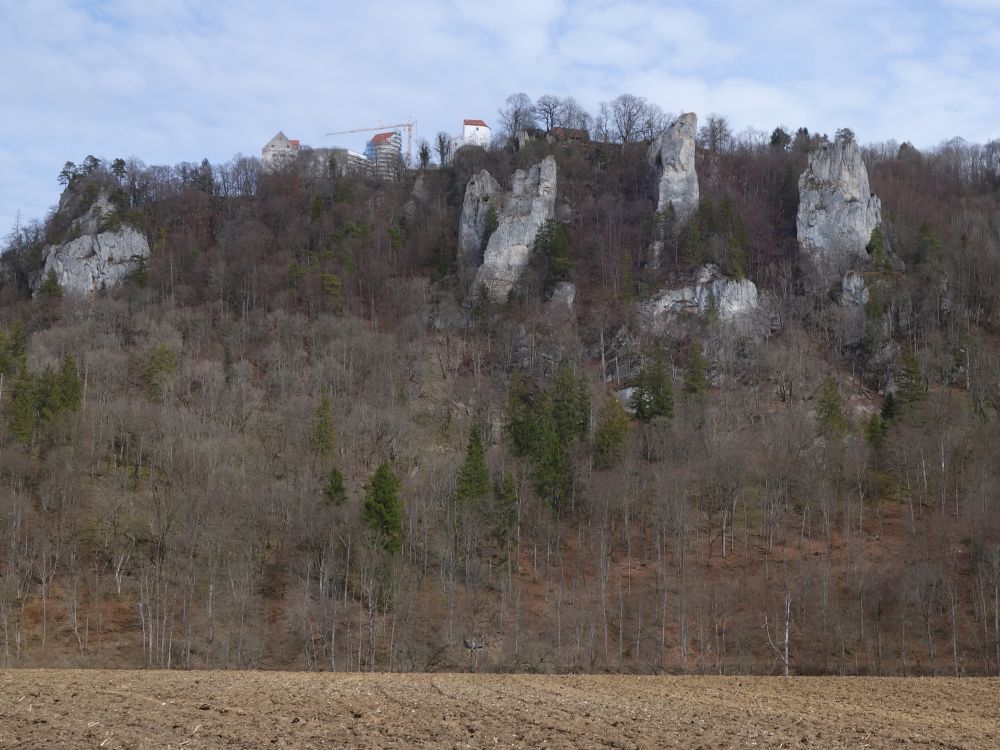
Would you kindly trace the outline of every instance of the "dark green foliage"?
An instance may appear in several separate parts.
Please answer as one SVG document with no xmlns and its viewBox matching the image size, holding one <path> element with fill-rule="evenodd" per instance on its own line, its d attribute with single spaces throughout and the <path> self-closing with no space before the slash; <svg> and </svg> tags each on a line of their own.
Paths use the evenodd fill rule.
<svg viewBox="0 0 1000 750">
<path fill-rule="evenodd" d="M 523 377 L 516 375 L 512 380 L 508 395 L 507 410 L 506 432 L 516 456 L 527 456 L 531 453 L 535 440 L 537 429 L 537 419 L 536 410 L 532 401 L 532 395 Z"/>
<path fill-rule="evenodd" d="M 536 491 L 554 507 L 558 507 L 572 494 L 573 474 L 572 450 L 577 443 L 585 438 L 589 430 L 590 398 L 586 377 L 575 375 L 570 364 L 564 360 L 558 369 L 554 383 L 550 389 L 539 394 L 531 391 L 522 379 L 513 380 L 508 400 L 506 432 L 516 454 L 531 459 L 532 475 Z"/>
<path fill-rule="evenodd" d="M 23 326 L 17 321 L 8 332 L 0 329 L 0 373 L 11 375 L 19 372 L 27 367 L 28 334 Z"/>
<path fill-rule="evenodd" d="M 879 413 L 873 413 L 866 424 L 865 432 L 865 436 L 870 445 L 876 449 L 880 448 L 883 444 L 887 433 L 887 425 L 883 420 Z"/>
<path fill-rule="evenodd" d="M 629 423 L 627 414 L 618 399 L 613 395 L 608 397 L 599 414 L 598 421 L 594 436 L 595 463 L 599 469 L 609 469 L 616 465 L 623 454 L 628 434 Z"/>
<path fill-rule="evenodd" d="M 443 280 L 454 275 L 456 270 L 457 258 L 456 250 L 455 246 L 445 234 L 441 234 L 435 244 L 434 259 L 434 268 L 436 276 L 438 280 Z"/>
<path fill-rule="evenodd" d="M 897 373 L 898 389 L 898 400 L 903 404 L 912 404 L 924 400 L 927 394 L 927 390 L 925 380 L 914 350 L 910 348 L 904 353 L 900 369 Z"/>
<path fill-rule="evenodd" d="M 487 208 L 486 214 L 484 218 L 484 227 L 482 239 L 481 253 L 485 253 L 490 238 L 497 228 L 499 223 L 497 210 L 492 201 Z"/>
<path fill-rule="evenodd" d="M 174 378 L 176 366 L 174 353 L 166 345 L 159 345 L 152 353 L 147 368 L 147 376 L 148 390 L 150 397 L 156 400 L 161 400 L 172 383 Z"/>
<path fill-rule="evenodd" d="M 888 295 L 882 283 L 873 283 L 869 288 L 869 300 L 865 306 L 866 317 L 875 324 L 881 321 L 885 314 L 889 304 Z"/>
<path fill-rule="evenodd" d="M 568 360 L 564 360 L 560 363 L 550 394 L 552 413 L 559 439 L 564 446 L 574 441 L 584 439 L 588 433 L 590 424 L 590 392 L 585 376 L 576 376 Z"/>
<path fill-rule="evenodd" d="M 310 443 L 317 458 L 322 461 L 328 459 L 333 453 L 335 437 L 335 432 L 333 422 L 331 401 L 328 395 L 324 395 L 314 411 L 310 436 Z"/>
<path fill-rule="evenodd" d="M 495 541 L 501 547 L 505 547 L 512 537 L 517 528 L 518 516 L 518 497 L 513 478 L 505 473 L 499 483 L 494 487 L 492 507 L 487 514 L 487 519 L 490 523 Z"/>
<path fill-rule="evenodd" d="M 890 270 L 888 257 L 887 246 L 881 227 L 876 226 L 872 233 L 866 249 L 874 264 L 879 268 L 883 270 Z"/>
<path fill-rule="evenodd" d="M 770 146 L 782 150 L 784 150 L 791 144 L 792 138 L 791 134 L 785 129 L 779 126 L 774 129 L 770 137 Z"/>
<path fill-rule="evenodd" d="M 706 397 L 709 389 L 708 372 L 708 363 L 704 356 L 700 342 L 696 340 L 691 342 L 688 353 L 688 359 L 683 378 L 683 393 L 692 400 L 700 400 Z"/>
<path fill-rule="evenodd" d="M 22 367 L 11 387 L 11 403 L 8 416 L 8 428 L 13 437 L 26 446 L 31 443 L 36 423 L 38 421 L 37 396 L 34 380 L 30 373 Z"/>
<path fill-rule="evenodd" d="M 532 452 L 533 466 L 532 476 L 536 490 L 553 508 L 560 508 L 572 493 L 573 483 L 573 469 L 568 447 L 560 437 L 559 428 L 551 398 L 545 397 L 538 418 L 537 430 Z"/>
<path fill-rule="evenodd" d="M 543 292 L 548 292 L 557 283 L 570 280 L 571 274 L 570 246 L 568 233 L 563 225 L 555 220 L 549 220 L 540 228 L 535 241 L 535 256 L 540 266 L 540 275 Z"/>
<path fill-rule="evenodd" d="M 38 290 L 38 296 L 43 299 L 57 299 L 63 297 L 64 292 L 58 280 L 55 270 L 50 268 Z"/>
<path fill-rule="evenodd" d="M 330 471 L 326 483 L 323 488 L 323 494 L 324 500 L 327 504 L 335 506 L 341 506 L 347 501 L 347 495 L 343 475 L 339 468 L 334 467 Z"/>
<path fill-rule="evenodd" d="M 836 436 L 841 436 L 846 432 L 849 425 L 844 409 L 843 399 L 837 383 L 833 377 L 828 376 L 824 381 L 819 390 L 816 414 L 818 423 L 828 432 Z"/>
<path fill-rule="evenodd" d="M 486 463 L 484 446 L 479 425 L 473 423 L 470 433 L 465 459 L 458 473 L 455 495 L 455 499 L 458 504 L 466 505 L 487 495 L 491 487 L 489 473 Z"/>
<path fill-rule="evenodd" d="M 660 349 L 640 370 L 631 399 L 631 405 L 640 421 L 647 423 L 658 417 L 672 418 L 674 411 L 674 396 L 664 353 Z"/>
<path fill-rule="evenodd" d="M 388 463 L 384 462 L 378 468 L 366 487 L 366 495 L 362 513 L 362 518 L 371 531 L 377 535 L 381 548 L 387 553 L 396 553 L 401 549 L 403 537 L 403 507 L 399 497 L 400 483 Z"/>
<path fill-rule="evenodd" d="M 63 414 L 80 410 L 82 391 L 75 360 L 71 355 L 66 355 L 58 371 L 48 367 L 37 377 L 21 367 L 11 387 L 11 399 L 8 416 L 9 431 L 18 441 L 27 446 L 32 442 L 36 427 L 53 421 Z"/>
<path fill-rule="evenodd" d="M 895 397 L 893 393 L 886 393 L 880 413 L 881 419 L 886 426 L 894 420 L 899 414 L 900 406 L 898 401 Z"/>
</svg>

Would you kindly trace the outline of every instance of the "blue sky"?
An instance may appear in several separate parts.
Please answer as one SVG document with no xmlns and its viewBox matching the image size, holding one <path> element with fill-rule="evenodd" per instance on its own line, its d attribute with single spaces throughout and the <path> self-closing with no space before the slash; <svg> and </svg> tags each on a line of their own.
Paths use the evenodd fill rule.
<svg viewBox="0 0 1000 750">
<path fill-rule="evenodd" d="M 668 2 L 656 0 L 508 0 L 503 3 L 445 0 L 363 3 L 328 0 L 0 0 L 0 178 L 0 236 L 13 226 L 16 215 L 40 219 L 59 197 L 56 176 L 66 160 L 136 156 L 149 163 L 230 159 L 235 153 L 254 154 L 278 129 L 311 145 L 331 145 L 324 132 L 415 118 L 419 137 L 431 138 L 439 129 L 455 133 L 464 117 L 481 117 L 494 124 L 498 107 L 509 93 L 573 95 L 589 109 L 624 92 L 645 96 L 668 112 L 721 113 L 739 130 L 750 125 L 768 131 L 778 124 L 828 132 L 849 125 L 863 142 L 895 139 L 929 147 L 954 136 L 982 142 L 1000 137 L 1000 0 L 834 0 L 830 2 L 711 0 Z M 361 149 L 363 136 L 336 142 Z"/>
</svg>

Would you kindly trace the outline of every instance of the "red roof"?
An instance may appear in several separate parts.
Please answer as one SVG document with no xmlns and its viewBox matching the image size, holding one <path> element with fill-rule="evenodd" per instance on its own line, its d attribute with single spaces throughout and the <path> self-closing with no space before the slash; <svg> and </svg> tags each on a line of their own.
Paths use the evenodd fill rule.
<svg viewBox="0 0 1000 750">
<path fill-rule="evenodd" d="M 478 119 L 464 119 L 464 126 L 475 126 L 488 127 L 485 121 Z"/>
<path fill-rule="evenodd" d="M 295 146 L 299 146 L 300 144 L 300 140 L 298 139 L 294 139 L 290 140 L 291 145 Z"/>
<path fill-rule="evenodd" d="M 395 132 L 387 132 L 383 133 L 377 134 L 371 139 L 373 143 L 377 144 L 389 142 L 391 138 L 395 135 Z"/>
</svg>

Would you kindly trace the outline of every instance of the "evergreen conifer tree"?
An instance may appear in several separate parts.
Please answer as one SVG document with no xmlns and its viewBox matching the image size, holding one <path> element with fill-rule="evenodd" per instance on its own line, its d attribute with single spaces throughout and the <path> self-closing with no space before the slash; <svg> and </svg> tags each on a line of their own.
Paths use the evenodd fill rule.
<svg viewBox="0 0 1000 750">
<path fill-rule="evenodd" d="M 903 356 L 901 371 L 898 373 L 899 381 L 898 400 L 904 404 L 910 404 L 925 400 L 927 392 L 923 374 L 914 350 L 910 347 Z"/>
<path fill-rule="evenodd" d="M 700 400 L 706 397 L 709 389 L 708 372 L 708 365 L 699 342 L 695 339 L 689 347 L 688 360 L 684 375 L 683 386 L 683 391 L 685 395 L 694 400 Z"/>
<path fill-rule="evenodd" d="M 9 429 L 12 435 L 23 445 L 27 446 L 31 443 L 38 418 L 37 407 L 37 394 L 34 379 L 25 368 L 21 368 L 11 388 L 11 402 L 9 418 Z"/>
<path fill-rule="evenodd" d="M 461 505 L 466 505 L 485 496 L 490 492 L 491 486 L 479 424 L 473 424 L 470 433 L 465 459 L 459 470 L 455 494 L 456 502 Z"/>
<path fill-rule="evenodd" d="M 674 413 L 674 398 L 665 356 L 661 349 L 654 354 L 651 363 L 646 363 L 641 369 L 630 403 L 640 421 L 647 423 L 658 417 L 672 418 Z"/>
<path fill-rule="evenodd" d="M 610 469 L 620 460 L 628 434 L 628 418 L 626 412 L 617 398 L 613 395 L 607 399 L 600 412 L 597 426 L 594 437 L 595 451 L 595 462 L 599 469 Z"/>
<path fill-rule="evenodd" d="M 378 468 L 366 487 L 366 497 L 362 514 L 363 520 L 370 529 L 378 535 L 382 549 L 389 553 L 396 553 L 401 549 L 403 537 L 403 508 L 398 494 L 400 483 L 388 463 L 384 462 Z"/>
<path fill-rule="evenodd" d="M 335 435 L 333 423 L 331 403 L 329 396 L 324 394 L 314 413 L 310 435 L 311 444 L 315 455 L 321 460 L 326 460 L 333 454 Z"/>
<path fill-rule="evenodd" d="M 331 505 L 340 506 L 346 502 L 347 498 L 346 490 L 342 473 L 339 468 L 335 467 L 330 470 L 325 486 L 323 489 L 323 495 L 326 502 Z"/>
<path fill-rule="evenodd" d="M 824 381 L 819 391 L 817 409 L 817 420 L 824 428 L 837 436 L 841 436 L 847 431 L 848 421 L 844 413 L 844 403 L 838 386 L 833 377 L 829 376 Z"/>
<path fill-rule="evenodd" d="M 38 296 L 43 299 L 54 299 L 61 298 L 64 293 L 54 269 L 50 268 L 38 290 Z"/>
</svg>

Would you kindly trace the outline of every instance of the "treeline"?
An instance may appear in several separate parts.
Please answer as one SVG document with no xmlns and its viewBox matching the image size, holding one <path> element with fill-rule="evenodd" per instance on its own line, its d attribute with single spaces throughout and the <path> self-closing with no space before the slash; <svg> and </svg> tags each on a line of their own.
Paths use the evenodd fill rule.
<svg viewBox="0 0 1000 750">
<path fill-rule="evenodd" d="M 887 145 L 867 148 L 871 180 L 889 218 L 865 278 L 872 295 L 858 317 L 803 282 L 796 266 L 797 179 L 816 136 L 804 131 L 733 135 L 713 117 L 698 141 L 703 206 L 688 226 L 670 235 L 657 268 L 647 255 L 656 233 L 653 175 L 639 129 L 610 143 L 526 143 L 522 149 L 466 150 L 449 166 L 388 184 L 347 177 L 259 173 L 255 160 L 158 168 L 126 160 L 66 165 L 63 208 L 46 223 L 20 228 L 6 244 L 0 349 L 0 619 L 4 665 L 65 664 L 226 668 L 567 670 L 920 674 L 997 674 L 1000 669 L 1000 481 L 994 455 L 1000 403 L 998 196 L 982 163 L 989 148 L 951 144 L 928 153 Z M 501 181 L 550 152 L 559 164 L 560 221 L 549 226 L 524 282 L 504 308 L 467 299 L 471 271 L 456 258 L 456 229 L 465 183 L 484 167 Z M 28 300 L 24 280 L 39 268 L 40 252 L 82 213 L 96 190 L 112 193 L 150 241 L 150 262 L 130 283 L 85 301 L 52 293 Z M 669 336 L 655 341 L 636 321 L 635 302 L 706 260 L 752 280 L 772 297 L 781 326 L 766 339 L 737 335 L 712 315 L 679 322 Z M 555 314 L 547 296 L 563 280 L 577 285 L 572 315 Z M 463 651 L 463 635 L 489 644 L 475 655 Z"/>
</svg>

